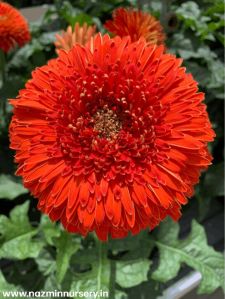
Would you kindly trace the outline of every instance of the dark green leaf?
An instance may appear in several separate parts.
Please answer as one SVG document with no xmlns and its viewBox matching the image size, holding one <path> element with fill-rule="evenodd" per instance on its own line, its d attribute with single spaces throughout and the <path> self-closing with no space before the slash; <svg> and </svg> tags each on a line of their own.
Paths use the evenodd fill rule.
<svg viewBox="0 0 225 299">
<path fill-rule="evenodd" d="M 205 175 L 202 188 L 202 195 L 204 199 L 204 196 L 210 197 L 219 196 L 223 196 L 224 194 L 224 163 L 220 163 L 211 166 Z"/>
<path fill-rule="evenodd" d="M 160 261 L 158 269 L 152 274 L 153 279 L 163 282 L 165 282 L 173 278 L 177 275 L 182 263 L 186 264 L 190 267 L 200 272 L 202 276 L 202 280 L 198 289 L 199 293 L 212 293 L 219 287 L 223 287 L 224 279 L 224 259 L 222 254 L 215 251 L 212 247 L 208 246 L 205 232 L 203 227 L 194 220 L 192 223 L 192 230 L 189 236 L 183 240 L 179 240 L 178 237 L 179 228 L 178 224 L 168 220 L 161 224 L 160 230 L 156 244 L 158 246 L 160 253 Z"/>
</svg>

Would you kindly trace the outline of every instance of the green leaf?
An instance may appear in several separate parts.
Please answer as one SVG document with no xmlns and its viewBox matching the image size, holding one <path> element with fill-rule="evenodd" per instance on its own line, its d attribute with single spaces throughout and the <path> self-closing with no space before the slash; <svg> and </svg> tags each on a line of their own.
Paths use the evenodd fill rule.
<svg viewBox="0 0 225 299">
<path fill-rule="evenodd" d="M 10 213 L 10 219 L 4 215 L 0 215 L 0 232 L 1 236 L 0 243 L 1 247 L 0 248 L 0 258 L 19 259 L 33 258 L 37 257 L 40 251 L 43 246 L 42 242 L 31 239 L 37 234 L 38 230 L 32 227 L 29 222 L 27 214 L 29 206 L 29 202 L 26 202 L 23 204 L 15 207 Z"/>
<path fill-rule="evenodd" d="M 225 74 L 224 73 L 224 65 L 221 61 L 217 60 L 211 60 L 208 65 L 209 68 L 211 72 L 210 84 L 209 84 L 208 88 L 215 88 L 224 87 Z"/>
<path fill-rule="evenodd" d="M 110 276 L 110 262 L 106 254 L 106 250 L 105 245 L 99 242 L 96 249 L 93 248 L 93 253 L 96 258 L 94 260 L 91 264 L 91 268 L 90 270 L 83 273 L 76 273 L 74 276 L 74 280 L 71 285 L 71 291 L 94 291 L 94 292 L 102 290 L 103 291 L 109 292 Z M 89 299 L 93 298 L 93 296 L 89 296 L 91 297 L 86 297 Z M 77 262 L 79 263 L 79 259 Z"/>
<path fill-rule="evenodd" d="M 210 27 L 208 23 L 212 20 L 209 16 L 203 15 L 201 10 L 198 4 L 193 1 L 185 1 L 187 2 L 181 4 L 176 10 L 176 12 L 179 18 L 183 21 L 186 28 L 190 28 L 191 30 L 195 31 L 196 36 L 200 36 L 201 40 L 206 40 L 215 41 L 215 37 L 214 37 L 213 33 L 217 28 Z"/>
<path fill-rule="evenodd" d="M 39 229 L 42 233 L 43 231 L 44 237 L 46 241 L 49 245 L 54 245 L 53 237 L 54 238 L 56 238 L 60 236 L 60 229 L 58 224 L 54 222 L 51 221 L 47 215 L 42 214 Z"/>
<path fill-rule="evenodd" d="M 54 32 L 48 32 L 44 33 L 39 36 L 39 42 L 43 45 L 45 46 L 52 45 L 56 39 L 55 34 L 56 36 L 57 31 L 52 31 Z"/>
<path fill-rule="evenodd" d="M 0 176 L 0 198 L 9 199 L 11 200 L 14 199 L 19 196 L 28 192 L 28 190 L 24 188 L 22 184 L 15 181 L 13 177 L 9 175 L 5 175 L 3 174 L 1 175 Z"/>
<path fill-rule="evenodd" d="M 60 5 L 59 10 L 59 14 L 68 24 L 73 25 L 74 25 L 73 19 L 77 17 L 76 16 L 81 13 L 81 10 L 78 9 L 73 7 L 73 5 L 68 1 L 63 1 L 63 4 Z"/>
<path fill-rule="evenodd" d="M 194 21 L 200 17 L 201 12 L 199 8 L 198 4 L 192 1 L 187 1 L 184 3 L 182 3 L 182 5 L 178 7 L 179 8 L 175 11 L 185 19 L 189 20 L 193 20 Z"/>
<path fill-rule="evenodd" d="M 56 276 L 54 274 L 50 274 L 52 275 L 49 275 L 46 279 L 44 286 L 44 290 L 48 291 L 55 290 L 60 290 L 60 286 L 57 282 L 56 280 Z"/>
<path fill-rule="evenodd" d="M 17 69 L 22 67 L 26 67 L 28 64 L 28 60 L 35 52 L 39 52 L 44 50 L 43 45 L 42 46 L 38 39 L 33 39 L 30 43 L 19 49 L 15 54 L 11 60 L 8 65 L 9 68 L 15 68 Z"/>
<path fill-rule="evenodd" d="M 116 264 L 116 281 L 121 287 L 128 288 L 139 285 L 141 283 L 148 280 L 147 275 L 150 268 L 150 266 L 151 262 L 147 259 L 141 259 L 143 260 L 129 261 L 118 261 Z"/>
<path fill-rule="evenodd" d="M 150 235 L 148 230 L 143 230 L 145 231 L 142 231 L 138 234 L 134 236 L 130 235 L 123 239 L 110 239 L 107 245 L 109 249 L 111 249 L 115 255 L 122 251 L 126 251 L 126 255 L 125 253 L 122 258 L 124 260 L 130 260 L 134 259 L 136 260 L 140 258 L 147 258 L 150 254 L 154 246 L 154 243 Z"/>
<path fill-rule="evenodd" d="M 48 276 L 53 273 L 55 273 L 56 269 L 56 263 L 52 256 L 50 254 L 46 249 L 43 249 L 39 254 L 39 255 L 35 260 L 38 266 L 39 271 L 43 273 L 43 275 Z"/>
<path fill-rule="evenodd" d="M 218 39 L 221 43 L 225 48 L 225 37 L 223 33 L 218 32 L 219 33 L 216 33 L 217 40 Z"/>
<path fill-rule="evenodd" d="M 208 246 L 205 232 L 203 227 L 194 220 L 192 223 L 192 230 L 189 236 L 183 240 L 178 240 L 179 227 L 177 223 L 173 223 L 171 219 L 162 223 L 156 244 L 160 252 L 160 262 L 157 270 L 152 274 L 152 278 L 161 282 L 165 282 L 175 277 L 180 269 L 182 263 L 184 263 L 190 267 L 200 272 L 202 276 L 202 280 L 198 289 L 199 293 L 213 293 L 219 286 L 223 287 L 224 275 L 224 259 L 222 254 L 215 251 L 212 247 Z"/>
<path fill-rule="evenodd" d="M 177 33 L 173 35 L 173 39 L 170 40 L 170 50 L 176 54 L 177 54 L 184 59 L 189 59 L 196 56 L 196 51 L 194 50 L 192 42 L 190 38 L 188 38 L 184 37 L 184 35 L 180 33 Z"/>
<path fill-rule="evenodd" d="M 56 274 L 57 280 L 60 284 L 62 282 L 69 266 L 70 260 L 73 254 L 80 248 L 80 243 L 79 245 L 78 240 L 75 240 L 72 235 L 62 230 L 60 238 L 55 239 L 55 243 L 57 252 L 56 259 Z"/>
</svg>

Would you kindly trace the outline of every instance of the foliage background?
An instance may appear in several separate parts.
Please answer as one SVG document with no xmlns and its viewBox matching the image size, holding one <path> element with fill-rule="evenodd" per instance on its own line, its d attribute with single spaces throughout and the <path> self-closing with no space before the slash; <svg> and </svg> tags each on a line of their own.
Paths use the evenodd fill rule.
<svg viewBox="0 0 225 299">
<path fill-rule="evenodd" d="M 51 4 L 47 12 L 39 21 L 30 24 L 33 40 L 24 47 L 11 52 L 7 55 L 6 80 L 4 85 L 0 74 L 0 174 L 0 196 L 1 204 L 0 227 L 0 290 L 7 290 L 101 290 L 110 290 L 110 299 L 140 298 L 155 299 L 166 287 L 185 274 L 192 268 L 201 272 L 203 278 L 199 288 L 199 293 L 212 293 L 218 288 L 223 286 L 224 264 L 222 254 L 218 252 L 223 249 L 223 212 L 224 178 L 223 153 L 224 117 L 223 113 L 224 101 L 224 66 L 223 57 L 225 41 L 224 36 L 224 4 L 222 0 L 205 0 L 187 1 L 173 0 L 157 1 L 115 0 L 31 1 L 7 1 L 18 7 L 47 3 Z M 179 224 L 167 220 L 151 233 L 145 231 L 134 237 L 130 236 L 122 240 L 111 240 L 106 244 L 100 244 L 92 233 L 85 240 L 79 236 L 66 233 L 59 224 L 54 224 L 36 210 L 36 202 L 23 187 L 19 178 L 14 176 L 15 168 L 13 161 L 13 152 L 9 150 L 8 134 L 7 130 L 11 115 L 11 108 L 6 99 L 15 97 L 30 77 L 33 69 L 44 64 L 50 59 L 56 56 L 53 44 L 55 33 L 76 22 L 95 23 L 100 31 L 104 32 L 103 23 L 110 18 L 113 9 L 120 6 L 129 6 L 138 7 L 151 13 L 161 20 L 167 34 L 167 50 L 183 58 L 188 72 L 192 72 L 199 84 L 199 88 L 206 93 L 206 101 L 210 117 L 217 136 L 210 148 L 214 157 L 214 162 L 207 172 L 202 174 L 200 183 L 197 187 L 195 195 L 183 209 L 183 216 Z M 209 242 L 214 247 L 207 245 L 207 237 Z"/>
</svg>

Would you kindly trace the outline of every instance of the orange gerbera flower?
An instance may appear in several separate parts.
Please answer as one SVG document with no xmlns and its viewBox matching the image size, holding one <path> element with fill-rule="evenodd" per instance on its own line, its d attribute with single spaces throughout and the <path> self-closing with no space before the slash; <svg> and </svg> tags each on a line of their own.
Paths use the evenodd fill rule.
<svg viewBox="0 0 225 299">
<path fill-rule="evenodd" d="M 79 23 L 75 23 L 73 31 L 71 26 L 68 26 L 67 30 L 62 32 L 62 35 L 56 34 L 56 39 L 57 39 L 55 43 L 56 48 L 56 52 L 59 53 L 59 51 L 57 50 L 63 49 L 67 51 L 68 51 L 77 43 L 83 45 L 84 45 L 95 35 L 96 31 L 96 26 L 88 26 L 85 22 L 81 27 Z"/>
<path fill-rule="evenodd" d="M 159 21 L 156 20 L 156 18 L 149 14 L 141 11 L 136 11 L 131 9 L 119 8 L 113 12 L 113 20 L 107 20 L 104 26 L 107 30 L 115 35 L 119 35 L 120 37 L 129 36 L 131 37 L 131 41 L 137 41 L 140 37 L 144 37 L 149 44 L 155 44 L 159 45 L 163 44 L 165 39 L 165 35 L 162 27 Z"/>
<path fill-rule="evenodd" d="M 20 13 L 19 11 L 10 5 L 6 3 L 0 1 L 0 49 L 1 49 L 5 52 L 7 52 L 17 44 L 20 48 L 21 47 L 31 39 L 30 35 L 28 25 L 25 19 Z"/>
<path fill-rule="evenodd" d="M 144 39 L 131 44 L 128 38 L 117 37 L 110 39 L 108 35 L 103 36 L 99 34 L 85 47 L 76 44 L 68 53 L 61 51 L 58 58 L 34 71 L 24 90 L 20 91 L 19 98 L 10 101 L 14 108 L 14 114 L 10 128 L 11 148 L 16 150 L 15 160 L 19 165 L 17 175 L 22 175 L 24 184 L 39 201 L 38 207 L 53 220 L 60 220 L 68 231 L 80 233 L 85 236 L 89 231 L 95 231 L 100 239 L 106 240 L 109 234 L 114 238 L 122 238 L 130 232 L 134 234 L 147 227 L 153 228 L 169 214 L 176 221 L 180 216 L 181 207 L 193 193 L 193 186 L 198 182 L 201 170 L 206 169 L 212 159 L 207 149 L 207 142 L 212 141 L 214 136 L 203 101 L 205 95 L 199 92 L 192 75 L 185 73 L 185 67 L 180 67 L 181 60 L 170 54 L 164 54 L 164 47 L 150 46 Z"/>
</svg>

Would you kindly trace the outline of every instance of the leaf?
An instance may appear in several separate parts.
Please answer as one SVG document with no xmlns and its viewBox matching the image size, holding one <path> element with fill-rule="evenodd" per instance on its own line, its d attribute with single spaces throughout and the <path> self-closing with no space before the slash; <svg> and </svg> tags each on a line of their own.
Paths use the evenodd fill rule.
<svg viewBox="0 0 225 299">
<path fill-rule="evenodd" d="M 32 39 L 31 43 L 30 43 L 19 49 L 18 50 L 15 54 L 11 60 L 8 65 L 9 68 L 15 68 L 17 69 L 22 67 L 26 67 L 28 64 L 28 60 L 35 52 L 39 52 L 44 50 L 43 45 L 41 45 L 38 39 Z"/>
<path fill-rule="evenodd" d="M 162 284 L 160 284 L 156 281 L 152 279 L 150 279 L 146 282 L 144 282 L 140 284 L 137 286 L 127 289 L 126 290 L 128 294 L 128 298 L 131 299 L 135 299 L 139 298 L 144 299 L 157 299 L 161 298 L 160 295 L 162 295 L 162 290 L 164 286 L 164 288 L 166 287 Z M 172 298 L 168 298 L 166 299 L 170 299 Z"/>
<path fill-rule="evenodd" d="M 63 1 L 63 3 L 59 8 L 59 14 L 66 22 L 72 26 L 74 25 L 73 21 L 76 16 L 81 13 L 81 10 L 78 9 L 73 7 L 73 5 L 68 1 Z"/>
<path fill-rule="evenodd" d="M 53 273 L 55 273 L 56 269 L 56 263 L 52 256 L 50 254 L 46 249 L 43 249 L 39 254 L 39 255 L 35 260 L 38 266 L 38 268 L 41 273 L 43 273 L 43 275 L 48 276 Z"/>
<path fill-rule="evenodd" d="M 28 192 L 28 190 L 24 188 L 22 184 L 15 181 L 12 176 L 3 174 L 1 175 L 0 176 L 0 198 L 9 199 L 11 200 L 14 199 L 19 196 Z"/>
<path fill-rule="evenodd" d="M 225 74 L 224 73 L 224 65 L 221 61 L 217 60 L 211 60 L 208 65 L 211 72 L 210 84 L 209 84 L 208 88 L 215 88 L 224 87 Z"/>
<path fill-rule="evenodd" d="M 110 262 L 108 258 L 107 260 L 107 257 L 105 249 L 104 244 L 98 242 L 97 247 L 98 248 L 93 248 L 93 254 L 96 258 L 94 260 L 91 264 L 91 268 L 90 270 L 83 273 L 76 273 L 74 277 L 74 280 L 71 285 L 71 291 L 90 291 L 94 292 L 102 290 L 103 291 L 109 292 L 110 276 Z M 89 296 L 91 297 L 86 297 L 89 299 L 93 298 L 93 296 Z M 79 264 L 79 259 L 78 262 Z"/>
<path fill-rule="evenodd" d="M 0 243 L 1 244 L 0 251 L 0 258 L 19 259 L 33 258 L 37 257 L 40 251 L 43 246 L 43 243 L 39 241 L 34 241 L 32 238 L 37 234 L 38 230 L 32 227 L 29 222 L 27 214 L 29 206 L 29 202 L 26 202 L 23 204 L 15 207 L 10 213 L 10 219 L 4 215 L 0 215 L 0 232 L 1 236 Z"/>
<path fill-rule="evenodd" d="M 209 27 L 209 23 L 212 19 L 208 16 L 203 15 L 201 10 L 198 4 L 193 1 L 185 1 L 187 2 L 181 4 L 176 10 L 176 12 L 179 18 L 183 21 L 186 28 L 190 28 L 192 30 L 196 32 L 196 36 L 200 36 L 201 40 L 205 40 L 205 39 L 213 41 L 215 41 L 215 36 L 211 33 L 215 30 Z"/>
<path fill-rule="evenodd" d="M 203 227 L 194 220 L 192 223 L 192 230 L 189 236 L 183 240 L 179 240 L 178 237 L 179 227 L 177 223 L 173 223 L 171 219 L 162 223 L 156 244 L 160 252 L 160 260 L 158 268 L 152 275 L 153 279 L 163 282 L 165 282 L 175 277 L 180 269 L 182 263 L 184 263 L 190 267 L 200 272 L 202 276 L 202 279 L 198 291 L 200 293 L 213 293 L 219 286 L 223 287 L 224 267 L 224 262 L 223 255 L 220 253 L 215 251 L 212 247 L 208 246 L 205 232 Z"/>
<path fill-rule="evenodd" d="M 39 36 L 39 42 L 43 45 L 45 46 L 52 45 L 56 39 L 55 34 L 56 36 L 57 31 L 52 31 L 54 32 L 48 32 L 44 33 Z"/>
<path fill-rule="evenodd" d="M 150 253 L 154 246 L 154 243 L 150 235 L 148 230 L 143 230 L 145 231 L 142 231 L 138 234 L 134 236 L 130 235 L 123 239 L 110 239 L 108 243 L 108 248 L 112 250 L 114 254 L 117 254 L 122 251 L 126 251 L 126 255 L 125 253 L 122 258 L 124 260 L 129 260 L 143 258 L 147 258 L 150 254 Z"/>
<path fill-rule="evenodd" d="M 51 221 L 47 215 L 42 214 L 40 223 L 39 230 L 43 232 L 45 240 L 46 240 L 49 245 L 53 245 L 54 243 L 53 238 L 56 238 L 60 236 L 60 231 L 59 227 L 57 223 Z"/>
<path fill-rule="evenodd" d="M 187 1 L 184 3 L 182 3 L 182 5 L 178 7 L 179 8 L 175 11 L 185 19 L 190 20 L 194 20 L 194 21 L 200 17 L 201 13 L 200 9 L 199 8 L 198 4 L 192 1 Z"/>
<path fill-rule="evenodd" d="M 56 251 L 57 251 L 56 258 L 56 277 L 58 282 L 61 283 L 63 280 L 69 266 L 70 260 L 73 254 L 80 248 L 80 244 L 74 239 L 72 235 L 62 230 L 60 238 L 55 239 Z"/>
<path fill-rule="evenodd" d="M 55 275 L 51 274 L 52 275 L 49 275 L 46 279 L 44 286 L 44 290 L 49 291 L 54 290 L 58 290 L 56 289 L 60 290 L 60 285 L 57 283 Z"/>
<path fill-rule="evenodd" d="M 128 288 L 139 285 L 141 283 L 148 280 L 147 276 L 150 266 L 151 262 L 147 259 L 141 259 L 143 260 L 129 261 L 118 261 L 116 264 L 116 281 L 121 287 Z"/>
<path fill-rule="evenodd" d="M 217 39 L 221 42 L 221 43 L 225 48 L 225 38 L 224 34 L 223 34 L 219 32 L 217 33 L 216 34 Z"/>
</svg>

